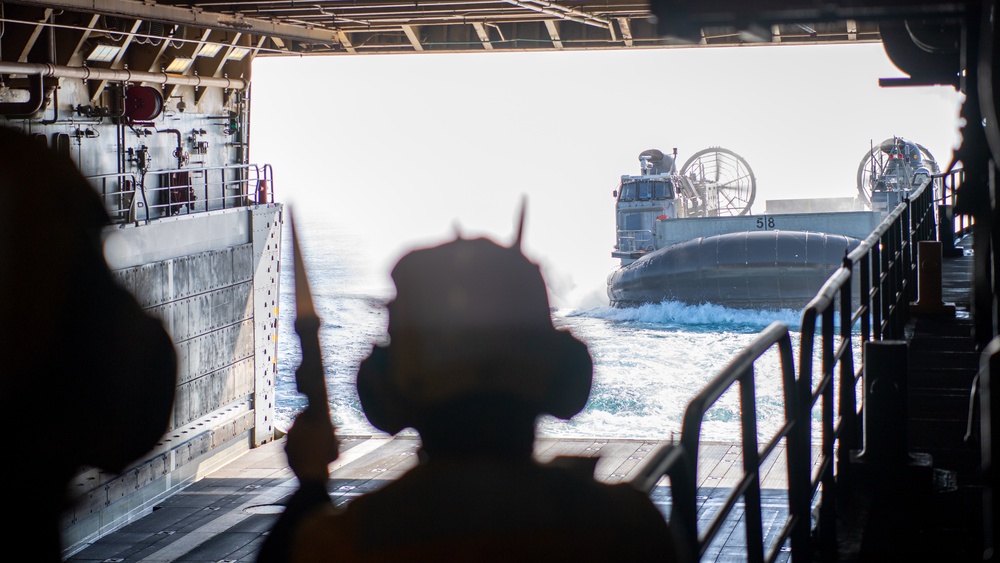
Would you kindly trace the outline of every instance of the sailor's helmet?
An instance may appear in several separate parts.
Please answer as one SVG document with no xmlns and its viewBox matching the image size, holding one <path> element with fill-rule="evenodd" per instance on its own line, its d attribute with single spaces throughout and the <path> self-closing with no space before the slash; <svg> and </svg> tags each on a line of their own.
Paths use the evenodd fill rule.
<svg viewBox="0 0 1000 563">
<path fill-rule="evenodd" d="M 362 406 L 372 425 L 393 435 L 438 408 L 462 399 L 477 396 L 508 397 L 540 414 L 547 413 L 566 420 L 584 408 L 591 388 L 593 364 L 586 346 L 567 331 L 553 327 L 547 292 L 539 267 L 523 255 L 518 246 L 504 247 L 486 238 L 458 239 L 438 246 L 411 251 L 399 260 L 391 274 L 398 293 L 389 304 L 388 346 L 376 346 L 359 370 L 357 384 Z"/>
</svg>

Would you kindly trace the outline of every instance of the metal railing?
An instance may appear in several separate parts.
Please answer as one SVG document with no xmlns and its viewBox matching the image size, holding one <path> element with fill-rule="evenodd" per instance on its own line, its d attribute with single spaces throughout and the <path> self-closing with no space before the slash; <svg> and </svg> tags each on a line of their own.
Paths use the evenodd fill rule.
<svg viewBox="0 0 1000 563">
<path fill-rule="evenodd" d="M 716 538 L 738 501 L 743 497 L 745 508 L 744 519 L 748 562 L 774 561 L 780 553 L 780 548 L 795 530 L 807 529 L 796 524 L 809 518 L 808 504 L 803 512 L 801 503 L 789 501 L 789 517 L 769 548 L 764 543 L 761 495 L 761 463 L 774 453 L 782 442 L 786 441 L 787 464 L 792 465 L 802 458 L 796 450 L 803 446 L 802 437 L 794 435 L 798 419 L 794 411 L 796 386 L 791 342 L 787 326 L 776 321 L 766 329 L 716 376 L 688 405 L 685 411 L 680 444 L 671 444 L 659 451 L 633 485 L 649 493 L 664 473 L 670 477 L 674 505 L 671 524 L 688 554 L 700 559 Z M 697 465 L 702 423 L 707 412 L 734 384 L 739 387 L 743 476 L 727 496 L 723 506 L 712 516 L 705 531 L 698 530 L 696 485 Z M 756 411 L 756 381 L 755 362 L 775 346 L 779 350 L 780 372 L 785 405 L 785 422 L 760 449 Z"/>
<path fill-rule="evenodd" d="M 690 402 L 684 416 L 680 442 L 668 444 L 651 457 L 632 484 L 639 489 L 650 493 L 664 477 L 668 478 L 674 507 L 670 519 L 683 550 L 697 560 L 702 556 L 741 495 L 745 499 L 746 558 L 749 562 L 774 561 L 785 543 L 790 543 L 793 562 L 814 560 L 812 505 L 818 499 L 817 533 L 819 555 L 835 560 L 837 515 L 835 511 L 838 482 L 848 474 L 852 453 L 864 447 L 858 387 L 863 380 L 864 342 L 903 338 L 909 303 L 916 297 L 916 242 L 935 239 L 935 203 L 931 181 L 910 193 L 845 260 L 803 310 L 797 376 L 790 384 L 788 372 L 794 370 L 787 327 L 778 322 L 768 327 Z M 737 382 L 740 386 L 744 476 L 704 531 L 699 530 L 696 502 L 701 419 L 706 411 L 723 392 Z M 761 451 L 756 441 L 756 407 L 753 401 L 754 362 L 769 349 L 777 345 L 780 353 L 780 367 L 786 403 L 784 424 Z M 788 517 L 779 534 L 765 547 L 759 530 L 761 509 L 758 462 L 769 455 L 780 440 L 785 440 L 787 461 Z M 819 407 L 819 444 L 813 445 L 812 412 Z M 855 357 L 861 358 L 862 370 L 855 367 Z M 820 360 L 817 372 L 815 358 L 818 353 Z M 856 286 L 860 295 L 851 295 Z"/>
<path fill-rule="evenodd" d="M 618 245 L 616 249 L 620 252 L 638 252 L 653 249 L 654 232 L 650 230 L 619 230 L 617 234 Z"/>
<path fill-rule="evenodd" d="M 114 223 L 145 222 L 152 219 L 274 202 L 273 181 L 273 171 L 270 165 L 243 164 L 212 167 L 186 168 L 171 170 L 146 171 L 138 176 L 134 174 L 108 174 L 87 177 L 100 194 Z"/>
<path fill-rule="evenodd" d="M 143 207 L 145 203 L 142 191 L 136 189 L 139 183 L 135 174 L 123 174 L 114 173 L 86 177 L 102 197 L 105 208 L 109 214 L 113 223 L 128 222 L 128 217 L 133 206 Z M 140 197 L 138 201 L 134 201 L 136 197 Z"/>
</svg>

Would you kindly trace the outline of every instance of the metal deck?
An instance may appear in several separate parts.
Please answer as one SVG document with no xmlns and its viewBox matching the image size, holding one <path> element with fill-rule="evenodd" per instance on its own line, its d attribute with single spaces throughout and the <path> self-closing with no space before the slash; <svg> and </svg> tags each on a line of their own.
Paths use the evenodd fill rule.
<svg viewBox="0 0 1000 563">
<path fill-rule="evenodd" d="M 287 466 L 283 450 L 284 440 L 280 439 L 250 451 L 228 465 L 205 476 L 159 505 L 149 514 L 99 540 L 68 559 L 77 562 L 253 562 L 266 534 L 281 511 L 283 501 L 296 490 L 297 481 Z M 399 476 L 415 464 L 419 438 L 412 436 L 383 437 L 353 436 L 343 438 L 341 458 L 333 465 L 328 489 L 335 503 L 342 504 L 362 494 L 379 488 Z M 572 439 L 541 438 L 536 445 L 536 457 L 544 462 L 558 456 L 600 457 L 595 476 L 603 482 L 616 483 L 631 480 L 648 454 L 665 442 L 637 440 Z M 741 476 L 740 447 L 734 444 L 705 443 L 699 461 L 699 498 L 705 519 L 713 514 L 734 482 Z M 765 522 L 782 522 L 787 512 L 785 497 L 784 450 L 779 449 L 767 465 L 762 482 L 768 502 Z M 731 560 L 734 555 L 742 552 L 740 518 L 732 518 L 726 544 L 714 550 L 721 560 Z M 670 513 L 669 490 L 661 485 L 651 496 L 666 516 Z"/>
</svg>

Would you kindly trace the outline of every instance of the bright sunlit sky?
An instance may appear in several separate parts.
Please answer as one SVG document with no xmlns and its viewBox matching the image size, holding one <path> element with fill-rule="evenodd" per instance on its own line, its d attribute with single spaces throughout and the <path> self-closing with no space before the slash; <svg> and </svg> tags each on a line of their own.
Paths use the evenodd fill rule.
<svg viewBox="0 0 1000 563">
<path fill-rule="evenodd" d="M 767 199 L 855 196 L 857 167 L 871 145 L 896 135 L 925 145 L 944 168 L 960 140 L 958 131 L 959 95 L 950 87 L 879 88 L 878 78 L 904 76 L 889 60 L 880 44 L 858 44 L 529 53 L 411 54 L 255 59 L 251 111 L 252 163 L 273 165 L 277 199 L 292 206 L 298 222 L 325 220 L 368 241 L 372 262 L 386 275 L 398 256 L 416 245 L 437 244 L 453 237 L 457 226 L 466 238 L 485 233 L 502 243 L 512 242 L 521 195 L 528 196 L 523 251 L 543 266 L 554 306 L 585 307 L 606 304 L 605 279 L 619 263 L 610 257 L 615 233 L 613 190 L 622 174 L 638 174 L 638 153 L 650 148 L 678 152 L 679 165 L 703 147 L 722 146 L 745 157 L 758 180 L 754 213 L 762 213 Z"/>
</svg>

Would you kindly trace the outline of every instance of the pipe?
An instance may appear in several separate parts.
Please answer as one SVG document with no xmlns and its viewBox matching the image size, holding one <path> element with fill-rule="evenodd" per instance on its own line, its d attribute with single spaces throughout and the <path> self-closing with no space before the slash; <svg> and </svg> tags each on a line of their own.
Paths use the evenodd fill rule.
<svg viewBox="0 0 1000 563">
<path fill-rule="evenodd" d="M 43 79 L 42 75 L 29 75 L 29 100 L 22 102 L 10 102 L 0 103 L 0 115 L 8 117 L 28 117 L 40 111 L 43 105 L 44 99 Z"/>
<path fill-rule="evenodd" d="M 57 123 L 59 118 L 58 99 L 59 82 L 57 78 L 55 85 L 50 90 L 52 103 L 53 115 L 51 120 L 42 119 L 41 124 L 46 125 Z M 56 51 L 55 31 L 52 27 L 48 29 L 49 53 L 49 63 L 55 60 Z"/>
<path fill-rule="evenodd" d="M 22 102 L 12 102 L 0 103 L 0 115 L 11 117 L 29 117 L 42 110 L 44 106 L 45 95 L 44 88 L 44 78 L 40 75 L 38 76 L 28 75 L 29 89 L 29 100 Z M 47 52 L 47 60 L 51 62 L 54 58 L 55 43 L 54 32 L 51 28 L 48 35 Z"/>
<path fill-rule="evenodd" d="M 200 87 L 215 87 L 242 90 L 247 86 L 246 80 L 238 79 L 192 76 L 170 73 L 143 72 L 126 70 L 82 67 L 74 67 L 44 63 L 23 63 L 3 61 L 0 64 L 0 74 L 23 74 L 31 76 L 67 78 L 74 78 L 86 80 L 103 80 L 113 82 L 124 82 L 165 84 Z"/>
<path fill-rule="evenodd" d="M 611 30 L 611 21 L 582 11 L 545 0 L 505 0 L 507 3 L 530 10 L 555 16 L 562 19 Z"/>
<path fill-rule="evenodd" d="M 170 133 L 175 135 L 177 140 L 177 147 L 173 155 L 177 158 L 178 164 L 178 170 L 182 169 L 184 161 L 183 156 L 183 149 L 182 134 L 180 130 L 176 129 L 156 129 L 156 133 Z"/>
</svg>

